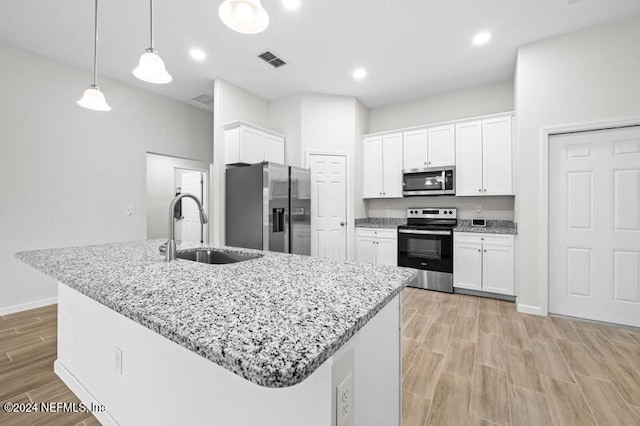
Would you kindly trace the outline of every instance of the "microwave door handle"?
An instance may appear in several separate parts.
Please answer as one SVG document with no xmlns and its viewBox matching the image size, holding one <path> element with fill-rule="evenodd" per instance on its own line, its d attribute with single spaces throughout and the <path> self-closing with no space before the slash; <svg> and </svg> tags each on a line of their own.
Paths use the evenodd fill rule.
<svg viewBox="0 0 640 426">
<path fill-rule="evenodd" d="M 442 170 L 442 190 L 444 191 L 446 188 L 446 171 L 444 170 Z"/>
<path fill-rule="evenodd" d="M 432 235 L 451 235 L 451 231 L 447 231 L 425 230 L 417 230 L 402 229 L 398 230 L 399 233 L 408 234 Z"/>
</svg>

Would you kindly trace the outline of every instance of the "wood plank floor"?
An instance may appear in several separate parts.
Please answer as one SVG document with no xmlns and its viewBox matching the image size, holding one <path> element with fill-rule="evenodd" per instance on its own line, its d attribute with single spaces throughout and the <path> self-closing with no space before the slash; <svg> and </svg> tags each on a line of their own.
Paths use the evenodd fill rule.
<svg viewBox="0 0 640 426">
<path fill-rule="evenodd" d="M 403 293 L 403 331 L 402 335 L 403 383 L 403 426 L 450 425 L 640 425 L 640 331 L 552 317 L 540 317 L 517 313 L 513 303 L 469 296 L 447 294 L 408 288 Z M 80 402 L 53 372 L 53 363 L 56 358 L 57 318 L 56 305 L 0 317 L 0 402 Z M 57 413 L 11 414 L 0 409 L 0 425 L 99 425 L 95 417 L 85 413 Z"/>
<path fill-rule="evenodd" d="M 457 295 L 407 288 L 403 293 L 402 355 L 403 363 L 403 426 L 448 425 L 563 425 L 640 425 L 640 330 L 552 317 L 540 317 L 516 312 L 514 303 L 463 295 Z"/>
<path fill-rule="evenodd" d="M 57 356 L 57 304 L 0 317 L 0 425 L 65 425 L 91 426 L 101 424 L 89 413 L 8 413 L 2 408 L 6 402 L 20 403 L 63 402 L 81 403 L 78 399 L 58 377 L 53 371 L 53 363 Z"/>
</svg>

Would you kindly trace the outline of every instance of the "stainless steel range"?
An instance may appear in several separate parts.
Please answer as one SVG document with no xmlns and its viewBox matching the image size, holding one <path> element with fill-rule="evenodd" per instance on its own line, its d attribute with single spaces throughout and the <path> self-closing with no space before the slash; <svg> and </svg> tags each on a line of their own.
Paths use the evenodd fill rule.
<svg viewBox="0 0 640 426">
<path fill-rule="evenodd" d="M 398 226 L 398 265 L 419 269 L 418 279 L 413 282 L 412 286 L 415 287 L 452 293 L 453 289 L 453 229 L 457 224 L 457 212 L 455 208 L 408 208 L 407 213 L 407 225 Z"/>
</svg>

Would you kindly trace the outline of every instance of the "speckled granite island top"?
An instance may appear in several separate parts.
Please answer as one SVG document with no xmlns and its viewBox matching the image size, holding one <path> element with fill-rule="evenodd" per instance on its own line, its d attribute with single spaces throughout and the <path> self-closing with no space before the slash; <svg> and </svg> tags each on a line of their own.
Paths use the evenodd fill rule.
<svg viewBox="0 0 640 426">
<path fill-rule="evenodd" d="M 212 265 L 183 260 L 168 263 L 157 253 L 161 240 L 145 241 L 15 253 L 16 257 L 35 268 L 121 314 L 250 381 L 266 387 L 287 387 L 301 382 L 333 354 L 400 292 L 413 277 L 414 270 L 395 267 L 358 264 L 304 256 L 230 248 L 219 250 L 236 253 L 264 254 L 261 258 L 232 264 Z"/>
</svg>

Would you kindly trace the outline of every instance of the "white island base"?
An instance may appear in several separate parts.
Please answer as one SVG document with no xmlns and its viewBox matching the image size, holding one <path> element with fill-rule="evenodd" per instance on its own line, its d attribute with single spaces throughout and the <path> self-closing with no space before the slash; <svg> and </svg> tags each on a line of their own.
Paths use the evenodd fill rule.
<svg viewBox="0 0 640 426">
<path fill-rule="evenodd" d="M 106 412 L 93 412 L 97 419 L 105 425 L 176 425 L 180 424 L 234 426 L 350 426 L 401 426 L 400 296 L 396 297 L 341 348 L 300 384 L 284 388 L 270 388 L 257 385 L 194 353 L 61 283 L 58 287 L 58 356 L 54 370 L 83 403 L 105 405 Z M 347 403 L 340 403 L 341 415 L 336 407 L 338 386 L 343 391 L 351 373 L 354 387 L 347 394 Z"/>
</svg>

